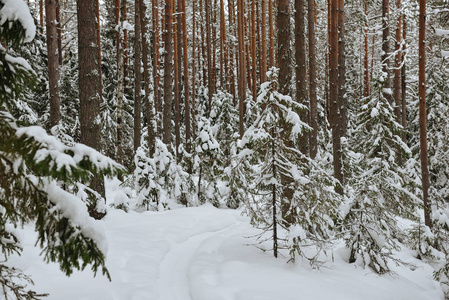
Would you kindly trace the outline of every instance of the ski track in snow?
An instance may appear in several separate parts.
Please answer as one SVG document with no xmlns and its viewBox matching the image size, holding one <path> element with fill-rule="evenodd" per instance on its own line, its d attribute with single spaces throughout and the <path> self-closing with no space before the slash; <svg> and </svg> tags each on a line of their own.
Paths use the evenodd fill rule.
<svg viewBox="0 0 449 300">
<path fill-rule="evenodd" d="M 240 223 L 236 222 L 221 229 L 210 232 L 205 232 L 191 236 L 186 241 L 178 243 L 175 242 L 170 245 L 170 249 L 165 256 L 159 267 L 159 276 L 158 280 L 159 296 L 159 300 L 191 300 L 192 298 L 189 285 L 189 269 L 193 257 L 196 252 L 201 246 L 202 243 L 210 238 L 223 234 Z M 223 239 L 230 234 L 222 236 Z"/>
</svg>

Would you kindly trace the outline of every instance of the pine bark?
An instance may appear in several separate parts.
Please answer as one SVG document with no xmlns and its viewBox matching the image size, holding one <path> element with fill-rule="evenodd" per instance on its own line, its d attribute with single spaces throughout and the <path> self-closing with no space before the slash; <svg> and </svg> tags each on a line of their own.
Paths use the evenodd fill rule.
<svg viewBox="0 0 449 300">
<path fill-rule="evenodd" d="M 421 167 L 422 177 L 424 212 L 425 225 L 430 228 L 432 227 L 431 216 L 431 206 L 429 198 L 428 191 L 430 184 L 428 164 L 427 130 L 426 121 L 427 114 L 426 113 L 426 77 L 426 55 L 425 51 L 426 43 L 425 39 L 426 39 L 425 29 L 426 25 L 426 0 L 419 0 L 419 50 L 418 48 L 419 56 L 419 85 L 418 89 L 419 103 L 420 146 Z"/>
<path fill-rule="evenodd" d="M 179 4 L 179 0 L 178 1 L 178 6 L 176 6 L 176 0 L 173 0 L 172 5 L 173 5 L 173 9 L 176 13 L 176 21 L 174 25 L 173 44 L 174 56 L 173 60 L 174 74 L 174 119 L 175 141 L 175 152 L 177 159 L 179 159 L 178 150 L 179 152 L 180 138 L 180 90 L 180 85 L 181 65 L 180 61 L 181 55 L 179 51 L 180 47 L 179 41 L 181 30 L 180 25 Z"/>
<path fill-rule="evenodd" d="M 382 0 L 382 29 L 383 27 L 382 34 L 382 70 L 384 78 L 383 93 L 384 98 L 391 104 L 392 99 L 391 95 L 390 82 L 389 57 L 390 52 L 389 47 L 389 37 L 390 33 L 389 26 L 389 0 Z"/>
<path fill-rule="evenodd" d="M 266 0 L 262 0 L 261 5 L 261 31 L 262 35 L 261 37 L 262 43 L 261 48 L 261 58 L 262 56 L 261 64 L 260 69 L 261 67 L 261 81 L 262 83 L 267 81 L 266 73 L 267 71 L 267 58 L 268 60 L 267 53 L 267 35 L 266 8 Z M 270 1 L 272 0 L 267 0 Z"/>
<path fill-rule="evenodd" d="M 60 121 L 61 118 L 60 105 L 59 69 L 58 40 L 57 28 L 56 11 L 57 4 L 55 0 L 45 0 L 46 22 L 47 49 L 48 57 L 49 86 L 50 98 L 50 128 L 57 125 Z"/>
<path fill-rule="evenodd" d="M 213 83 L 212 62 L 212 53 L 211 46 L 212 48 L 211 33 L 211 17 L 210 12 L 211 4 L 210 0 L 205 0 L 205 10 L 206 24 L 205 22 L 206 30 L 205 29 L 206 36 L 206 40 L 207 62 L 207 69 L 208 91 L 208 111 L 210 114 L 211 108 L 212 98 L 214 91 Z"/>
<path fill-rule="evenodd" d="M 275 38 L 274 33 L 274 21 L 273 17 L 274 15 L 273 4 L 274 0 L 268 0 L 268 6 L 269 26 L 269 46 L 270 44 L 269 52 L 270 62 L 269 66 L 272 67 L 276 66 L 275 57 L 275 53 L 274 42 Z"/>
<path fill-rule="evenodd" d="M 245 83 L 246 69 L 245 47 L 244 36 L 244 0 L 237 0 L 237 8 L 238 46 L 238 82 L 239 106 L 239 129 L 240 137 L 242 137 L 244 132 L 244 119 L 245 107 L 244 103 L 246 96 L 246 81 Z"/>
<path fill-rule="evenodd" d="M 59 65 L 61 65 L 63 64 L 62 45 L 62 40 L 61 25 L 60 6 L 60 0 L 56 0 L 56 10 L 57 36 L 58 55 Z"/>
<path fill-rule="evenodd" d="M 159 0 L 152 0 L 152 18 L 153 26 L 152 30 L 153 38 L 153 78 L 154 86 L 153 95 L 155 108 L 158 115 L 162 114 L 162 105 L 160 85 L 160 72 L 159 74 L 160 66 L 159 46 L 160 41 L 159 26 Z M 159 135 L 162 130 L 162 122 L 159 120 L 162 118 L 157 118 L 158 130 Z M 147 42 L 142 39 L 143 52 L 145 49 L 143 44 Z M 143 13 L 143 10 L 141 10 L 142 14 L 142 19 L 146 17 Z M 145 30 L 142 25 L 142 34 L 144 30 Z M 143 55 L 144 59 L 145 57 L 144 53 Z"/>
<path fill-rule="evenodd" d="M 318 129 L 317 120 L 318 116 L 317 111 L 317 87 L 316 54 L 316 48 L 315 25 L 315 18 L 316 14 L 315 7 L 315 0 L 308 0 L 308 31 L 309 53 L 309 93 L 310 125 L 312 129 L 311 133 L 309 134 L 310 138 L 310 143 L 309 148 L 310 152 L 310 156 L 313 160 L 317 153 L 317 137 Z"/>
<path fill-rule="evenodd" d="M 143 0 L 139 0 L 140 15 L 141 29 L 142 53 L 143 72 L 144 92 L 144 101 L 146 109 L 147 128 L 148 136 L 148 140 L 149 156 L 153 157 L 155 149 L 155 130 L 154 126 L 155 122 L 154 113 L 154 102 L 150 102 L 150 80 L 149 59 L 149 55 L 148 51 L 149 47 L 147 39 L 148 20 L 146 16 L 147 7 Z M 158 89 L 155 84 L 154 93 L 155 97 L 158 93 Z M 154 69 L 158 65 L 158 61 L 154 63 Z"/>
<path fill-rule="evenodd" d="M 140 4 L 140 0 L 135 0 L 135 20 L 134 29 L 135 33 L 134 48 L 134 109 L 134 149 L 134 153 L 140 145 L 141 135 L 141 97 L 142 81 L 141 62 L 142 58 L 141 49 L 142 44 L 141 31 L 141 23 Z"/>
<path fill-rule="evenodd" d="M 406 45 L 406 17 L 407 16 L 403 15 L 403 29 L 402 31 L 404 44 L 403 45 L 402 62 L 403 62 L 401 70 L 401 94 L 402 114 L 402 118 L 401 123 L 404 129 L 407 127 L 406 116 L 407 118 L 406 111 L 406 66 L 405 61 Z M 404 132 L 403 137 L 403 141 L 406 142 L 406 135 Z"/>
<path fill-rule="evenodd" d="M 39 17 L 40 23 L 39 21 L 40 27 L 40 32 L 43 33 L 44 23 L 44 0 L 39 0 Z"/>
<path fill-rule="evenodd" d="M 367 21 L 368 19 L 367 10 L 368 4 L 368 0 L 365 0 L 364 9 L 365 20 L 364 39 L 364 91 L 363 95 L 365 98 L 369 96 L 370 90 L 369 68 L 369 53 L 368 48 L 369 50 L 368 35 L 368 25 Z"/>
<path fill-rule="evenodd" d="M 397 118 L 397 121 L 400 125 L 402 121 L 402 114 L 401 110 L 402 106 L 401 104 L 402 100 L 401 93 L 401 66 L 402 62 L 401 43 L 402 35 L 401 31 L 402 23 L 402 15 L 399 15 L 397 22 L 396 30 L 395 51 L 395 63 L 393 83 L 393 97 L 395 105 L 394 111 Z M 397 0 L 397 7 L 400 8 L 401 6 L 401 0 Z"/>
<path fill-rule="evenodd" d="M 250 42 L 251 50 L 251 60 L 252 66 L 251 64 L 252 78 L 252 89 L 253 101 L 256 102 L 257 98 L 257 75 L 256 70 L 257 72 L 256 57 L 256 23 L 255 25 L 256 21 L 255 14 L 256 16 L 255 5 L 255 1 L 257 0 L 252 0 L 251 3 L 251 8 L 250 17 L 251 15 L 250 25 L 251 31 L 250 38 L 251 44 Z"/>
<path fill-rule="evenodd" d="M 191 123 L 190 116 L 190 110 L 189 87 L 189 79 L 188 60 L 187 29 L 186 6 L 186 0 L 181 0 L 182 10 L 182 30 L 183 44 L 182 42 L 183 49 L 183 53 L 184 87 L 184 104 L 185 114 L 184 118 L 185 124 L 186 146 L 186 151 L 190 153 L 191 147 L 191 138 L 190 127 L 191 129 L 190 121 Z M 193 64 L 194 67 L 194 61 Z"/>
<path fill-rule="evenodd" d="M 117 86 L 117 110 L 116 108 L 117 116 L 116 140 L 117 156 L 117 161 L 122 164 L 124 159 L 123 142 L 123 119 L 124 91 L 125 85 L 124 62 L 124 52 L 125 48 L 120 46 L 117 55 L 117 59 L 118 63 L 117 68 L 118 73 Z M 125 0 L 121 5 L 120 21 L 120 25 L 118 29 L 119 35 L 118 42 L 121 46 L 122 40 L 122 36 L 121 32 L 124 30 L 121 27 L 124 21 L 124 12 L 125 14 L 124 6 Z"/>
<path fill-rule="evenodd" d="M 97 0 L 77 0 L 78 30 L 78 49 L 79 71 L 80 126 L 81 128 L 81 143 L 100 151 L 101 144 L 100 125 L 98 121 L 100 117 L 101 91 L 101 79 L 99 71 L 99 53 L 97 35 L 97 18 L 96 14 Z M 90 186 L 104 197 L 105 193 L 103 179 L 94 177 Z M 95 212 L 95 207 L 89 207 L 91 215 L 99 217 Z"/>
<path fill-rule="evenodd" d="M 291 90 L 290 86 L 291 80 L 291 66 L 290 43 L 291 38 L 290 25 L 290 6 L 288 0 L 278 0 L 278 10 L 276 15 L 277 38 L 278 45 L 277 52 L 277 58 L 279 70 L 279 90 L 281 94 L 286 95 L 291 95 Z"/>
<path fill-rule="evenodd" d="M 164 41 L 165 45 L 164 62 L 164 94 L 163 117 L 163 142 L 167 145 L 171 143 L 171 113 L 173 85 L 173 23 L 172 0 L 165 0 L 165 22 Z"/>
<path fill-rule="evenodd" d="M 301 104 L 308 106 L 306 84 L 306 69 L 305 40 L 305 25 L 304 20 L 305 16 L 304 9 L 304 0 L 295 0 L 295 58 L 296 64 L 295 68 L 296 74 L 296 101 Z M 308 143 L 309 137 L 308 133 L 303 133 L 299 138 L 299 150 L 304 154 L 308 154 Z M 308 123 L 308 115 L 307 111 L 300 111 L 300 117 L 303 122 Z"/>
</svg>

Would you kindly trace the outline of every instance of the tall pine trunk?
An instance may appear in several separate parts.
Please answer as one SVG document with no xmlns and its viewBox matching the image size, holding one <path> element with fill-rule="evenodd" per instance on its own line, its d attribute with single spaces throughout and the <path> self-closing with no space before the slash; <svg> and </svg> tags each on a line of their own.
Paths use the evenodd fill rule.
<svg viewBox="0 0 449 300">
<path fill-rule="evenodd" d="M 312 132 L 310 134 L 310 145 L 309 143 L 310 156 L 313 160 L 317 153 L 317 136 L 318 132 L 317 117 L 318 119 L 317 110 L 317 88 L 316 55 L 316 49 L 315 26 L 315 18 L 316 14 L 315 7 L 315 0 L 308 0 L 308 25 L 309 59 L 309 105 L 310 113 L 309 117 L 310 123 L 309 123 L 312 128 Z"/>
<path fill-rule="evenodd" d="M 171 143 L 171 113 L 173 85 L 173 23 L 172 0 L 165 0 L 165 22 L 164 41 L 165 45 L 164 70 L 164 94 L 163 117 L 163 142 L 168 145 Z"/>
<path fill-rule="evenodd" d="M 134 54 L 134 144 L 133 142 L 134 149 L 134 153 L 140 145 L 141 135 L 141 97 L 142 81 L 141 62 L 142 58 L 141 51 L 142 40 L 141 35 L 141 22 L 140 5 L 139 0 L 135 0 L 135 16 L 134 33 L 135 31 L 134 49 L 135 53 Z"/>
</svg>

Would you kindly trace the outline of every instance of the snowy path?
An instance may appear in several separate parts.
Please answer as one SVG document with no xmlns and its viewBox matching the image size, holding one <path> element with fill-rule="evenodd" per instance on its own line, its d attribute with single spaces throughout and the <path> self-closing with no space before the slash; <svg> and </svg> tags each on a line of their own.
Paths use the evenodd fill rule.
<svg viewBox="0 0 449 300">
<path fill-rule="evenodd" d="M 379 276 L 365 269 L 344 262 L 345 253 L 342 248 L 337 248 L 333 255 L 333 262 L 319 270 L 311 270 L 307 262 L 286 263 L 287 258 L 274 259 L 270 252 L 263 252 L 246 244 L 253 244 L 254 240 L 245 237 L 254 236 L 258 231 L 253 228 L 246 217 L 242 217 L 239 211 L 220 209 L 207 205 L 194 208 L 182 208 L 164 212 L 124 212 L 111 209 L 106 218 L 100 222 L 106 232 L 109 246 L 107 265 L 112 278 L 112 283 L 99 273 L 94 279 L 91 271 L 76 272 L 70 277 L 64 277 L 57 264 L 45 264 L 39 256 L 40 249 L 34 247 L 36 236 L 32 226 L 27 226 L 23 233 L 24 251 L 22 257 L 14 257 L 9 261 L 33 277 L 36 292 L 50 292 L 49 300 L 261 300 L 361 300 L 410 300 L 444 300 L 440 285 L 432 280 L 432 268 L 413 257 L 414 253 L 406 251 L 400 254 L 402 259 L 415 265 L 415 272 L 405 267 L 393 267 L 395 275 Z"/>
<path fill-rule="evenodd" d="M 189 268 L 193 257 L 195 253 L 204 241 L 210 238 L 226 232 L 237 225 L 239 223 L 235 223 L 224 228 L 216 231 L 202 233 L 192 236 L 186 241 L 179 243 L 172 243 L 169 251 L 165 256 L 159 267 L 159 274 L 158 285 L 160 294 L 159 295 L 159 300 L 192 300 L 189 283 Z"/>
</svg>

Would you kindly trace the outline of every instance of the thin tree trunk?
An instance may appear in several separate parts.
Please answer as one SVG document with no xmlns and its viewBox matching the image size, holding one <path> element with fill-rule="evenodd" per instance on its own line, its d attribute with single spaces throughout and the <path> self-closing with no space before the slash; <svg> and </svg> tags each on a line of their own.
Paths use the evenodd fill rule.
<svg viewBox="0 0 449 300">
<path fill-rule="evenodd" d="M 309 97 L 310 119 L 310 126 L 312 127 L 312 131 L 310 134 L 310 144 L 309 148 L 310 152 L 310 156 L 313 160 L 317 153 L 317 135 L 318 131 L 317 118 L 317 85 L 316 78 L 317 80 L 316 63 L 316 55 L 315 20 L 315 0 L 308 0 L 308 26 L 309 54 Z"/>
<path fill-rule="evenodd" d="M 401 123 L 404 129 L 406 129 L 407 124 L 406 123 L 406 116 L 407 118 L 406 111 L 406 66 L 405 62 L 406 44 L 406 18 L 404 14 L 403 17 L 403 32 L 402 30 L 404 45 L 403 43 L 403 47 L 402 60 L 403 62 L 401 70 L 401 92 L 402 114 L 402 118 Z M 403 137 L 403 141 L 406 142 L 406 135 L 404 132 Z"/>
<path fill-rule="evenodd" d="M 192 52 L 192 107 L 192 134 L 194 140 L 196 136 L 196 63 L 195 59 L 196 43 L 196 25 L 197 27 L 196 20 L 196 0 L 192 0 L 193 11 L 192 22 L 193 23 Z M 196 51 L 198 52 L 198 64 L 200 60 L 200 51 Z"/>
<path fill-rule="evenodd" d="M 368 0 L 365 0 L 364 11 L 365 19 L 364 40 L 364 94 L 363 94 L 365 98 L 369 96 L 370 90 L 369 66 L 369 55 L 368 51 L 369 47 L 368 38 L 368 16 L 367 14 Z"/>
<path fill-rule="evenodd" d="M 45 0 L 39 0 L 39 14 L 40 26 L 40 30 L 41 34 L 43 33 L 44 21 L 44 3 L 43 1 Z"/>
<path fill-rule="evenodd" d="M 164 95 L 163 118 L 163 142 L 168 145 L 171 143 L 171 113 L 173 85 L 173 25 L 172 0 L 165 0 L 165 23 L 164 40 L 165 44 L 164 71 Z"/>
<path fill-rule="evenodd" d="M 140 15 L 141 29 L 142 53 L 143 72 L 144 92 L 144 101 L 146 109 L 147 128 L 148 136 L 148 142 L 149 156 L 153 157 L 155 149 L 155 130 L 154 126 L 155 122 L 154 115 L 154 102 L 150 102 L 150 77 L 149 64 L 148 62 L 149 58 L 147 36 L 147 31 L 148 23 L 147 19 L 146 14 L 147 7 L 143 0 L 139 0 Z M 154 88 L 154 96 L 158 95 L 157 94 L 157 84 Z M 158 66 L 158 61 L 154 62 L 154 67 Z M 155 29 L 156 33 L 158 31 L 157 26 Z M 159 43 L 154 42 L 154 46 Z M 158 78 L 158 75 L 155 76 Z"/>
<path fill-rule="evenodd" d="M 211 25 L 212 33 L 211 31 L 212 37 L 211 36 L 212 46 L 212 85 L 213 89 L 212 94 L 213 96 L 215 94 L 215 90 L 217 86 L 217 82 L 216 67 L 217 66 L 216 61 L 216 52 L 217 54 L 216 47 L 216 40 L 217 42 L 216 33 L 216 27 L 217 21 L 216 16 L 217 0 L 210 0 L 208 1 L 213 1 L 212 6 L 214 8 L 211 13 L 212 22 Z"/>
<path fill-rule="evenodd" d="M 205 6 L 206 24 L 205 22 L 206 30 L 206 39 L 207 61 L 207 67 L 208 89 L 208 112 L 210 113 L 211 109 L 211 105 L 213 93 L 214 93 L 213 82 L 212 65 L 211 36 L 211 20 L 210 11 L 211 5 L 210 0 L 205 0 Z"/>
<path fill-rule="evenodd" d="M 397 118 L 397 122 L 400 124 L 402 121 L 402 114 L 401 110 L 402 106 L 401 104 L 402 100 L 401 95 L 401 65 L 402 61 L 401 44 L 402 35 L 401 31 L 402 23 L 402 15 L 399 15 L 397 22 L 396 32 L 395 51 L 395 65 L 393 83 L 393 97 L 395 105 L 395 114 Z M 399 9 L 401 6 L 401 0 L 397 0 L 397 8 Z"/>
<path fill-rule="evenodd" d="M 226 75 L 229 76 L 230 86 L 230 91 L 233 97 L 233 103 L 236 107 L 236 94 L 235 79 L 234 70 L 238 70 L 238 60 L 238 55 L 235 55 L 235 42 L 232 40 L 229 44 L 229 73 Z M 235 21 L 235 5 L 234 0 L 229 0 L 228 5 L 230 35 L 237 38 L 237 33 Z M 235 56 L 235 66 L 234 63 L 234 54 Z"/>
<path fill-rule="evenodd" d="M 123 39 L 124 67 L 124 89 L 126 93 L 128 93 L 129 83 L 128 77 L 129 69 L 128 67 L 129 63 L 129 55 L 128 50 L 129 52 L 128 41 L 128 31 L 124 25 L 123 32 Z M 126 21 L 127 23 L 127 1 L 130 1 L 128 0 L 124 0 L 122 6 L 123 4 L 123 19 L 122 26 Z"/>
<path fill-rule="evenodd" d="M 247 17 L 246 19 L 244 15 L 244 27 L 245 36 L 249 37 L 247 41 L 245 41 L 245 53 L 246 69 L 247 73 L 246 74 L 247 78 L 246 82 L 247 82 L 248 89 L 252 92 L 252 87 L 251 68 L 251 64 L 250 45 L 251 42 L 250 33 L 251 35 L 248 24 L 248 19 Z M 246 6 L 244 9 L 245 9 L 246 12 Z"/>
<path fill-rule="evenodd" d="M 244 30 L 244 0 L 237 0 L 237 13 L 238 21 L 237 19 L 238 27 L 238 62 L 239 68 L 238 81 L 239 103 L 239 129 L 240 137 L 242 137 L 244 132 L 244 119 L 245 107 L 244 103 L 246 96 L 246 85 L 245 81 L 246 65 L 245 53 Z"/>
<path fill-rule="evenodd" d="M 269 52 L 270 62 L 269 66 L 272 67 L 276 66 L 275 59 L 275 55 L 274 42 L 275 38 L 274 33 L 274 22 L 273 15 L 274 17 L 273 5 L 273 1 L 275 0 L 268 0 L 268 6 L 269 26 L 269 41 L 270 47 Z"/>
<path fill-rule="evenodd" d="M 382 0 L 382 26 L 383 30 L 382 31 L 382 72 L 386 75 L 385 80 L 383 87 L 383 95 L 386 100 L 391 104 L 391 96 L 390 81 L 389 58 L 389 29 L 389 0 Z"/>
<path fill-rule="evenodd" d="M 183 65 L 184 73 L 184 93 L 185 123 L 186 147 L 186 151 L 190 154 L 191 144 L 190 121 L 190 111 L 189 88 L 189 77 L 188 62 L 187 31 L 186 8 L 186 0 L 181 0 L 182 8 L 182 23 L 183 45 L 183 59 L 184 67 Z M 193 66 L 194 68 L 194 61 Z"/>
<path fill-rule="evenodd" d="M 58 41 L 56 13 L 56 8 L 57 4 L 55 0 L 46 0 L 45 2 L 47 47 L 48 59 L 49 85 L 50 99 L 50 128 L 59 124 L 61 118 L 60 105 L 60 100 L 59 73 L 58 50 Z"/>
<path fill-rule="evenodd" d="M 256 62 L 256 30 L 255 32 L 256 26 L 255 22 L 256 24 L 255 14 L 256 16 L 255 7 L 255 1 L 257 0 L 252 0 L 251 3 L 251 15 L 250 13 L 251 18 L 250 23 L 251 33 L 250 37 L 251 45 L 251 51 L 252 73 L 252 89 L 253 101 L 256 102 L 257 98 L 257 78 L 256 67 L 257 69 Z"/>
<path fill-rule="evenodd" d="M 422 181 L 423 193 L 424 213 L 425 225 L 430 228 L 432 227 L 431 218 L 431 205 L 428 196 L 428 190 L 430 186 L 428 163 L 427 133 L 426 120 L 426 77 L 426 56 L 425 49 L 426 45 L 425 42 L 426 12 L 426 0 L 419 0 L 419 85 L 418 89 L 419 103 L 419 113 L 420 135 L 420 151 L 421 163 Z"/>
<path fill-rule="evenodd" d="M 277 58 L 279 69 L 279 90 L 281 94 L 291 96 L 291 90 L 290 86 L 291 80 L 291 66 L 290 43 L 291 38 L 290 27 L 290 8 L 288 0 L 278 0 L 278 5 L 277 20 L 276 24 L 278 36 L 277 37 L 278 45 L 277 54 Z"/>
<path fill-rule="evenodd" d="M 57 35 L 58 53 L 58 57 L 59 65 L 63 65 L 62 44 L 61 24 L 60 9 L 60 0 L 56 0 L 56 13 L 57 31 Z"/>
<path fill-rule="evenodd" d="M 338 95 L 338 121 L 339 133 L 338 135 L 340 140 L 346 133 L 347 124 L 346 111 L 346 78 L 345 55 L 345 21 L 344 4 L 344 0 L 338 0 L 338 80 L 339 80 L 338 84 L 339 88 Z M 344 175 L 342 172 L 341 177 L 343 181 Z M 341 146 L 340 148 L 340 156 L 341 154 Z M 341 181 L 342 185 L 345 182 Z"/>
<path fill-rule="evenodd" d="M 180 74 L 181 75 L 180 71 L 181 66 L 180 61 L 181 54 L 179 52 L 180 48 L 179 41 L 181 31 L 180 24 L 179 5 L 179 0 L 178 1 L 178 7 L 176 7 L 176 0 L 173 0 L 172 4 L 173 6 L 173 10 L 177 12 L 176 17 L 176 21 L 174 25 L 173 43 L 174 55 L 174 60 L 173 58 L 174 66 L 174 118 L 175 140 L 175 150 L 176 158 L 179 159 L 179 155 L 180 135 Z"/>
<path fill-rule="evenodd" d="M 123 115 L 123 110 L 124 88 L 124 47 L 120 47 L 117 56 L 118 64 L 117 69 L 118 73 L 117 90 L 117 127 L 116 131 L 117 137 L 116 143 L 117 151 L 117 161 L 122 164 L 123 162 Z M 124 21 L 124 14 L 125 12 L 123 3 L 121 3 L 120 26 L 118 29 L 119 33 L 119 38 L 118 43 L 121 44 L 122 42 L 122 30 L 121 26 Z"/>
<path fill-rule="evenodd" d="M 141 135 L 141 97 L 142 81 L 141 62 L 142 58 L 141 51 L 142 40 L 141 35 L 141 22 L 140 5 L 139 0 L 135 0 L 135 20 L 134 29 L 135 33 L 134 50 L 135 51 L 134 56 L 134 113 L 134 154 L 140 145 Z"/>
<path fill-rule="evenodd" d="M 154 87 L 153 94 L 154 102 L 157 114 L 162 114 L 162 104 L 160 88 L 160 75 L 159 70 L 160 70 L 159 47 L 160 38 L 159 31 L 159 0 L 152 0 L 152 12 L 153 32 L 152 30 L 153 38 L 153 77 Z M 160 117 L 157 118 L 158 129 L 159 135 L 162 131 L 162 127 L 161 124 Z M 143 52 L 145 51 L 144 46 L 145 41 L 142 39 Z M 143 14 L 143 10 L 141 10 L 142 15 L 142 19 L 147 17 Z M 142 25 L 142 33 L 147 30 L 145 30 Z M 144 59 L 145 57 L 144 53 L 143 55 Z"/>
<path fill-rule="evenodd" d="M 296 74 L 296 101 L 301 104 L 308 106 L 306 84 L 306 66 L 305 43 L 304 4 L 304 0 L 295 0 L 295 58 L 296 64 L 295 68 Z M 300 136 L 299 145 L 299 150 L 304 154 L 308 154 L 308 143 L 309 137 L 308 133 L 305 133 Z M 308 123 L 308 115 L 307 111 L 300 111 L 300 117 L 303 122 Z"/>
<path fill-rule="evenodd" d="M 266 25 L 267 27 L 266 20 L 266 2 L 267 0 L 262 0 L 261 16 L 261 20 L 262 26 L 261 24 L 262 38 L 261 36 L 262 42 L 262 49 L 261 54 L 262 58 L 261 71 L 261 82 L 266 82 L 267 80 L 266 74 L 267 70 L 267 36 Z"/>
<path fill-rule="evenodd" d="M 201 36 L 201 46 L 202 60 L 200 60 L 200 64 L 202 65 L 202 86 L 205 87 L 206 85 L 208 73 L 207 72 L 207 63 L 206 46 L 205 42 L 204 17 L 203 0 L 200 0 L 200 8 L 201 22 L 200 26 Z"/>
</svg>

